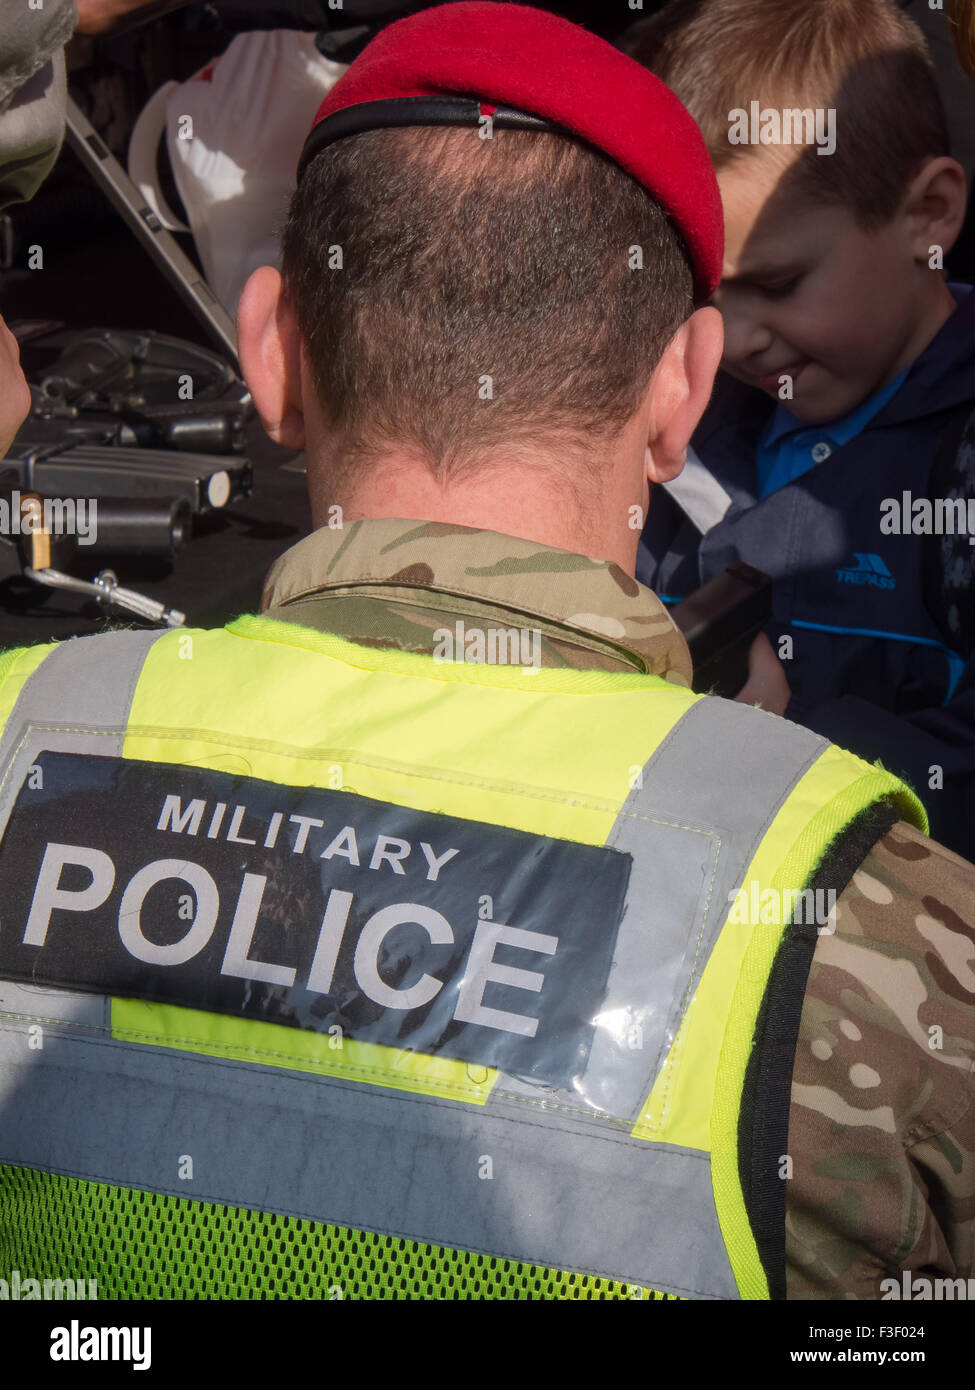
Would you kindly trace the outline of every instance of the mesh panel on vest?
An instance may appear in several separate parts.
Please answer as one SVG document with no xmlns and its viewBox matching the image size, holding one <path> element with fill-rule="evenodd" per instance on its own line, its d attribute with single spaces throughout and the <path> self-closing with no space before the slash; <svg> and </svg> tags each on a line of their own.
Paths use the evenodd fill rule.
<svg viewBox="0 0 975 1390">
<path fill-rule="evenodd" d="M 0 1279 L 19 1269 L 20 1278 L 96 1280 L 98 1298 L 197 1299 L 553 1299 L 600 1300 L 639 1298 L 670 1301 L 676 1297 L 603 1278 L 562 1271 L 308 1220 L 112 1186 L 0 1164 Z"/>
</svg>

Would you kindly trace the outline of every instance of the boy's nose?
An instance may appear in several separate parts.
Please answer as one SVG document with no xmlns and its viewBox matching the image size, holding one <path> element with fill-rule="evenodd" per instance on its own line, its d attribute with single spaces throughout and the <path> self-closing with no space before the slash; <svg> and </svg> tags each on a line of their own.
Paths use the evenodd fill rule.
<svg viewBox="0 0 975 1390">
<path fill-rule="evenodd" d="M 724 347 L 723 360 L 734 365 L 747 367 L 748 363 L 762 357 L 773 343 L 773 333 L 762 322 L 760 318 L 738 307 L 719 301 L 717 305 L 722 314 L 724 326 Z"/>
</svg>

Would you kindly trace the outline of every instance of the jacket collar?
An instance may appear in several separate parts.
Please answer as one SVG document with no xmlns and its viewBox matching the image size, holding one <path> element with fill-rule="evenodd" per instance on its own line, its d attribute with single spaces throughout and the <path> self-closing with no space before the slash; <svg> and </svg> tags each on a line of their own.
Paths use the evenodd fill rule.
<svg viewBox="0 0 975 1390">
<path fill-rule="evenodd" d="M 371 644 L 434 651 L 433 632 L 482 616 L 503 626 L 539 628 L 559 654 L 550 664 L 644 671 L 689 687 L 693 670 L 685 641 L 657 597 L 617 565 L 495 532 L 442 523 L 383 519 L 353 522 L 338 531 L 323 527 L 301 540 L 276 560 L 265 581 L 260 610 L 268 616 L 330 631 L 341 599 L 358 599 L 360 619 L 364 614 L 361 599 L 381 600 L 369 605 L 362 637 Z"/>
</svg>

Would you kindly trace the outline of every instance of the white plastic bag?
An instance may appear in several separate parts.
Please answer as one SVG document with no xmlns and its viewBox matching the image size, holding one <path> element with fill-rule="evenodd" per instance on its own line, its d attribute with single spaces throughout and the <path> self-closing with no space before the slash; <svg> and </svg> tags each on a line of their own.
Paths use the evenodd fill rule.
<svg viewBox="0 0 975 1390">
<path fill-rule="evenodd" d="M 315 47 L 313 34 L 286 29 L 238 34 L 224 53 L 184 84 L 170 83 L 150 100 L 133 133 L 129 154 L 129 173 L 166 226 L 180 226 L 163 201 L 154 173 L 155 146 L 164 105 L 167 145 L 171 164 L 208 283 L 232 316 L 248 276 L 260 264 L 280 264 L 280 235 L 294 185 L 297 160 L 319 104 L 348 66 L 328 60 Z"/>
</svg>

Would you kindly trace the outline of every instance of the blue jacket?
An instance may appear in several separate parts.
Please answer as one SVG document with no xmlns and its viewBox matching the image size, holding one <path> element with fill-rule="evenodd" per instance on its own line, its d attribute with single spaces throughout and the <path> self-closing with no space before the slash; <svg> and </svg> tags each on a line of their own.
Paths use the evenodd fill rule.
<svg viewBox="0 0 975 1390">
<path fill-rule="evenodd" d="M 773 619 L 767 630 L 778 651 L 780 636 L 791 636 L 793 655 L 785 664 L 793 697 L 786 716 L 901 775 L 914 786 L 929 812 L 932 837 L 975 860 L 975 655 L 950 647 L 936 603 L 925 603 L 925 565 L 929 570 L 939 537 L 882 533 L 880 524 L 884 499 L 925 498 L 941 441 L 956 438 L 959 419 L 975 401 L 975 294 L 953 286 L 959 307 L 910 369 L 899 390 L 860 433 L 798 479 L 759 500 L 755 456 L 759 437 L 775 406 L 767 396 L 722 374 L 693 442 L 697 455 L 732 500 L 723 518 L 703 535 L 664 489 L 656 487 L 641 544 L 636 576 L 666 600 L 679 600 L 731 563 L 745 560 L 770 574 L 774 582 Z"/>
</svg>

